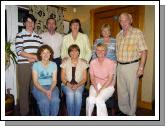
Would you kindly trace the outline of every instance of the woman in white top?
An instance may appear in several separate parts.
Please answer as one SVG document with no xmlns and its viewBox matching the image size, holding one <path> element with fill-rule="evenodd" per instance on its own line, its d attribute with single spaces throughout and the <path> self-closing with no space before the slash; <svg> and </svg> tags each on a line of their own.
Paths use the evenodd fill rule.
<svg viewBox="0 0 167 128">
<path fill-rule="evenodd" d="M 68 114 L 70 116 L 79 116 L 80 114 L 81 107 L 82 101 L 82 94 L 84 89 L 84 85 L 87 80 L 87 71 L 88 65 L 86 62 L 79 58 L 80 50 L 79 48 L 75 43 L 68 48 L 68 53 L 70 57 L 71 58 L 66 59 L 61 65 L 61 74 L 62 86 L 62 90 L 66 96 L 66 102 Z"/>
</svg>

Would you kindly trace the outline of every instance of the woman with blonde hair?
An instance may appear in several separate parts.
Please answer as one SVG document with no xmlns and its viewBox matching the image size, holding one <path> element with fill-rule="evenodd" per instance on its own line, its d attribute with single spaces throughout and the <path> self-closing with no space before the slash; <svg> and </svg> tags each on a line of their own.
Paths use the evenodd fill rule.
<svg viewBox="0 0 167 128">
<path fill-rule="evenodd" d="M 90 64 L 90 73 L 91 85 L 89 91 L 89 96 L 86 100 L 86 115 L 91 117 L 93 110 L 95 104 L 97 108 L 97 116 L 108 116 L 107 108 L 105 103 L 113 94 L 115 90 L 114 88 L 115 82 L 115 78 L 116 63 L 113 61 L 105 57 L 106 55 L 107 48 L 105 44 L 103 44 L 99 43 L 98 45 L 97 43 L 96 50 L 97 58 L 91 61 Z"/>
<path fill-rule="evenodd" d="M 97 58 L 96 53 L 95 54 L 97 44 L 102 43 L 106 45 L 107 46 L 107 50 L 106 57 L 114 61 L 116 61 L 116 40 L 112 37 L 111 36 L 111 26 L 108 24 L 103 24 L 101 27 L 101 38 L 96 39 L 96 40 L 93 47 L 92 54 L 92 59 L 93 59 Z"/>
</svg>

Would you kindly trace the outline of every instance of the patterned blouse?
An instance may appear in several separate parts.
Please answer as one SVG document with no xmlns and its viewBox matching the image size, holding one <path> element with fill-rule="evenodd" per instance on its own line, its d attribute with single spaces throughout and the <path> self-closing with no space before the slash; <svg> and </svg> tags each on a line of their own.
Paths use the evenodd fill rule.
<svg viewBox="0 0 167 128">
<path fill-rule="evenodd" d="M 114 38 L 110 38 L 110 42 L 107 47 L 107 52 L 106 57 L 114 61 L 116 61 L 116 40 Z M 92 59 L 93 59 L 97 58 L 96 53 L 95 54 L 97 44 L 102 43 L 104 43 L 104 39 L 102 38 L 100 38 L 96 40 L 93 47 L 92 54 Z"/>
</svg>

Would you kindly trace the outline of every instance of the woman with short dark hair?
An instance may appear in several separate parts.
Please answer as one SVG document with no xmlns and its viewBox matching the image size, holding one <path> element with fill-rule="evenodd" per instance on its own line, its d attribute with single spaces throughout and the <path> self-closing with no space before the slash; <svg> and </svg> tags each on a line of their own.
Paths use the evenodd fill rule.
<svg viewBox="0 0 167 128">
<path fill-rule="evenodd" d="M 68 49 L 68 53 L 70 57 L 71 58 L 69 58 L 62 62 L 61 67 L 61 74 L 62 86 L 62 90 L 66 96 L 66 102 L 68 114 L 70 116 L 79 116 L 80 114 L 81 107 L 82 103 L 82 94 L 84 89 L 84 85 L 87 79 L 87 71 L 88 65 L 86 62 L 79 58 L 80 52 L 80 51 L 79 47 L 75 44 L 71 45 L 70 46 Z"/>
<path fill-rule="evenodd" d="M 66 57 L 69 57 L 68 53 L 68 49 L 70 45 L 75 44 L 77 44 L 80 49 L 80 53 L 79 58 L 83 59 L 84 60 L 85 60 L 88 64 L 91 57 L 91 50 L 89 40 L 87 35 L 85 33 L 84 35 L 81 27 L 81 24 L 79 19 L 73 19 L 70 21 L 69 34 L 65 35 L 63 39 L 63 42 L 61 50 L 61 58 L 64 60 L 68 58 Z"/>
<path fill-rule="evenodd" d="M 16 49 L 18 66 L 17 71 L 18 85 L 19 92 L 19 102 L 20 114 L 23 116 L 25 116 L 29 114 L 29 88 L 33 87 L 32 86 L 32 75 L 31 68 L 33 63 L 38 60 L 36 54 L 38 50 L 38 49 L 43 43 L 40 36 L 36 33 L 34 31 L 35 24 L 36 20 L 34 16 L 31 14 L 27 14 L 23 19 L 23 25 L 26 27 L 21 32 L 16 35 L 16 44 L 15 42 Z"/>
</svg>

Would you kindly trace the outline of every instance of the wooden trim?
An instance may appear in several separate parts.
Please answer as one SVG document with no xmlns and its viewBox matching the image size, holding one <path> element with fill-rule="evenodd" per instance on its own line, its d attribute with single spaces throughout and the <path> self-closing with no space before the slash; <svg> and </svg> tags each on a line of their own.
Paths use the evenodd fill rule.
<svg viewBox="0 0 167 128">
<path fill-rule="evenodd" d="M 144 23 L 145 17 L 145 6 L 140 6 L 139 9 L 139 27 L 143 32 L 144 30 L 144 25 L 145 21 Z"/>
<path fill-rule="evenodd" d="M 91 48 L 93 45 L 93 37 L 94 39 L 93 35 L 94 37 L 93 33 L 94 29 L 94 24 L 93 26 L 94 22 L 94 9 L 90 10 L 90 32 L 89 37 Z"/>
<path fill-rule="evenodd" d="M 147 109 L 152 110 L 152 102 L 142 101 L 138 103 L 138 107 Z"/>
<path fill-rule="evenodd" d="M 139 79 L 138 87 L 138 91 L 137 100 L 137 104 L 138 104 L 142 101 L 141 96 L 142 98 L 142 78 Z"/>
<path fill-rule="evenodd" d="M 130 5 L 108 5 L 110 6 L 105 6 L 94 9 L 94 12 L 96 12 L 96 14 L 103 13 L 107 11 L 112 10 L 119 8 L 123 8 L 128 6 L 132 6 Z"/>
</svg>

